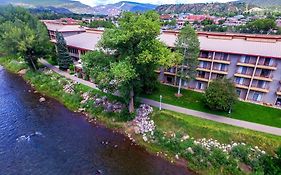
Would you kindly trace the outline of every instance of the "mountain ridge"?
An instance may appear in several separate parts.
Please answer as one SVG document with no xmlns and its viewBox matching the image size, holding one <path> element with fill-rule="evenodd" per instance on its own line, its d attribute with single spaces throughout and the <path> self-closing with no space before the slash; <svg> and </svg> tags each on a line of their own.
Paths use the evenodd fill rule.
<svg viewBox="0 0 281 175">
<path fill-rule="evenodd" d="M 49 7 L 60 8 L 64 8 L 69 10 L 73 12 L 73 13 L 94 14 L 112 15 L 116 15 L 123 11 L 130 11 L 134 12 L 139 11 L 144 11 L 151 10 L 155 9 L 157 5 L 146 3 L 142 3 L 127 1 L 121 1 L 117 3 L 104 5 L 94 6 L 96 7 L 91 7 L 82 3 L 78 1 L 66 0 L 0 0 L 0 4 L 5 5 L 10 4 L 18 6 L 23 6 L 29 8 Z"/>
<path fill-rule="evenodd" d="M 240 0 L 238 1 L 243 2 L 249 4 L 256 5 L 262 7 L 268 7 L 281 6 L 281 0 Z"/>
<path fill-rule="evenodd" d="M 242 13 L 248 9 L 249 8 L 254 7 L 256 6 L 252 5 L 247 6 L 246 3 L 236 1 L 233 2 L 221 3 L 214 2 L 216 3 L 205 3 L 185 4 L 171 4 L 161 5 L 156 8 L 156 11 L 161 14 L 172 13 L 184 13 L 203 14 L 212 14 L 219 13 L 223 14 L 232 13 L 238 13 L 238 14 Z"/>
</svg>

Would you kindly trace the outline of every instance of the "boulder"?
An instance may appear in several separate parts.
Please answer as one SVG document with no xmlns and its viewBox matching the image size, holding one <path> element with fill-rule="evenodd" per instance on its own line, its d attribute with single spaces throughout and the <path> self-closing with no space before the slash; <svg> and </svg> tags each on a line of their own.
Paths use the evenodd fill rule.
<svg viewBox="0 0 281 175">
<path fill-rule="evenodd" d="M 27 69 L 23 69 L 19 71 L 18 74 L 21 75 L 25 75 L 27 71 Z"/>
<path fill-rule="evenodd" d="M 101 104 L 103 102 L 101 98 L 96 98 L 95 101 L 95 105 L 97 105 L 97 106 Z"/>
<path fill-rule="evenodd" d="M 47 100 L 43 97 L 42 96 L 39 100 L 40 104 L 42 102 L 45 102 Z"/>
<path fill-rule="evenodd" d="M 110 103 L 109 102 L 106 106 L 105 111 L 108 112 L 113 112 L 113 105 Z"/>
</svg>

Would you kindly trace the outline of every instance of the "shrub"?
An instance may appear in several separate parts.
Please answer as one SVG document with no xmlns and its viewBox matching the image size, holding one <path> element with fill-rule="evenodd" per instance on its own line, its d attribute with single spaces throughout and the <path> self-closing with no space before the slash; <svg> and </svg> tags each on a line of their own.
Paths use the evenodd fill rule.
<svg viewBox="0 0 281 175">
<path fill-rule="evenodd" d="M 205 92 L 204 99 L 205 102 L 208 107 L 213 110 L 224 111 L 229 111 L 234 103 L 237 101 L 237 97 L 235 87 L 233 83 L 232 83 L 230 79 L 222 78 L 224 79 L 217 79 L 210 83 L 210 85 Z"/>
</svg>

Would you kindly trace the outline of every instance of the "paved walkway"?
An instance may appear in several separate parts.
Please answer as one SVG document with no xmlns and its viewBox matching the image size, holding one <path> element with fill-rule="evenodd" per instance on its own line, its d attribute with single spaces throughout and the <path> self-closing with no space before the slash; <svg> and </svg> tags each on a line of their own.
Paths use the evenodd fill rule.
<svg viewBox="0 0 281 175">
<path fill-rule="evenodd" d="M 163 103 L 162 104 L 161 106 L 163 110 L 164 109 L 181 113 L 188 115 L 194 116 L 200 118 L 209 120 L 221 123 L 227 124 L 244 128 L 256 131 L 258 131 L 275 135 L 280 136 L 281 136 L 281 128 L 278 128 L 264 125 L 260 124 L 243 121 L 225 117 L 220 116 L 207 113 L 188 109 L 176 106 Z M 69 74 L 65 72 L 60 70 L 56 67 L 50 64 L 46 61 L 42 59 L 41 58 L 40 63 L 41 63 L 50 69 L 59 74 L 66 77 L 67 78 L 85 85 L 91 87 L 95 89 L 98 89 L 96 85 L 95 84 L 76 77 Z M 148 104 L 155 107 L 159 107 L 160 103 L 156 101 L 144 98 L 141 98 L 141 102 L 144 103 Z"/>
</svg>

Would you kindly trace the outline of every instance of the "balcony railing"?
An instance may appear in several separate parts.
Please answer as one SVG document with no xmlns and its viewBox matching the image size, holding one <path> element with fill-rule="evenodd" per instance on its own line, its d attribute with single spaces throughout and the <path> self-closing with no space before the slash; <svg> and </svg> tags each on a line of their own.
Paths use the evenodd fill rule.
<svg viewBox="0 0 281 175">
<path fill-rule="evenodd" d="M 275 62 L 273 63 L 269 63 L 259 62 L 257 66 L 259 68 L 265 69 L 276 70 L 277 68 L 277 63 Z"/>
<path fill-rule="evenodd" d="M 212 72 L 220 74 L 226 74 L 224 75 L 228 74 L 228 69 L 223 69 L 213 68 L 213 71 Z"/>
<path fill-rule="evenodd" d="M 281 96 L 281 87 L 278 88 L 276 93 L 278 93 L 276 94 Z"/>
<path fill-rule="evenodd" d="M 265 85 L 261 86 L 257 84 L 252 84 L 251 89 L 252 90 L 261 92 L 265 92 L 265 93 L 269 92 L 269 86 Z"/>
<path fill-rule="evenodd" d="M 263 75 L 259 74 L 261 75 L 256 74 L 255 76 L 254 74 L 254 79 L 262 80 L 267 81 L 272 81 L 273 75 L 271 74 L 267 75 Z"/>
<path fill-rule="evenodd" d="M 212 54 L 207 55 L 205 54 L 200 54 L 200 58 L 212 59 Z"/>
<path fill-rule="evenodd" d="M 255 64 L 255 62 L 251 62 L 250 60 L 250 62 L 246 62 L 238 61 L 237 65 L 246 66 L 251 67 L 255 67 L 256 62 Z"/>
<path fill-rule="evenodd" d="M 248 89 L 249 88 L 249 84 L 245 83 L 236 83 L 235 81 L 235 87 L 244 89 Z"/>
</svg>

